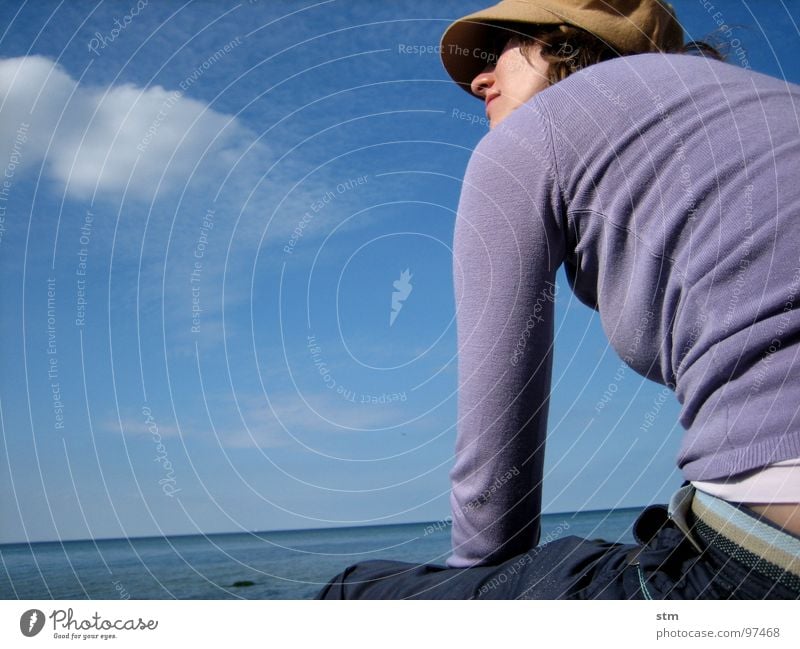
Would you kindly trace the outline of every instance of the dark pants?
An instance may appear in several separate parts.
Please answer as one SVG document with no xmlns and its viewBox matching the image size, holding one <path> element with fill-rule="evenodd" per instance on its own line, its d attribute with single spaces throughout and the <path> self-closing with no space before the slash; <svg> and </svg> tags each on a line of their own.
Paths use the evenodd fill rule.
<svg viewBox="0 0 800 649">
<path fill-rule="evenodd" d="M 800 593 L 753 571 L 710 545 L 701 544 L 702 551 L 696 548 L 670 518 L 666 506 L 655 505 L 645 508 L 634 524 L 635 544 L 621 544 L 569 536 L 535 548 L 496 566 L 461 569 L 449 569 L 444 566 L 373 560 L 351 566 L 331 580 L 314 599 L 799 599 Z"/>
</svg>

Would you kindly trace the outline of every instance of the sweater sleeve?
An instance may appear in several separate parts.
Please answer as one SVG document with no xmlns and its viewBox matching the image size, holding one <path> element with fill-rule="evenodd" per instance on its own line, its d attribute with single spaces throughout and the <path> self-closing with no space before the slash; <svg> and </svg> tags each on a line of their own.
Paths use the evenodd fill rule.
<svg viewBox="0 0 800 649">
<path fill-rule="evenodd" d="M 539 544 L 543 465 L 552 363 L 555 273 L 565 254 L 563 210 L 547 123 L 528 103 L 483 138 L 472 155 L 464 179 L 455 226 L 453 267 L 457 322 L 458 358 L 458 416 L 455 466 L 450 470 L 453 550 L 446 563 L 454 568 L 496 564 Z"/>
</svg>

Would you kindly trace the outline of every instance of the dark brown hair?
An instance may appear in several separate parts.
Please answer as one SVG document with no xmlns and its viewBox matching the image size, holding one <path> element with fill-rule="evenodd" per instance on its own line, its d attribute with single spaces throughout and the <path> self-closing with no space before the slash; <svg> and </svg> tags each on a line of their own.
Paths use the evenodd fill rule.
<svg viewBox="0 0 800 649">
<path fill-rule="evenodd" d="M 498 55 L 509 40 L 519 41 L 523 55 L 527 58 L 535 44 L 541 46 L 541 57 L 548 62 L 548 81 L 550 85 L 562 80 L 577 71 L 594 64 L 621 56 L 635 54 L 640 52 L 619 52 L 603 41 L 587 31 L 571 25 L 540 26 L 532 26 L 528 30 L 517 24 L 505 26 L 498 25 L 495 41 L 495 48 Z M 697 54 L 724 61 L 724 56 L 718 48 L 704 41 L 691 41 L 672 53 Z"/>
</svg>

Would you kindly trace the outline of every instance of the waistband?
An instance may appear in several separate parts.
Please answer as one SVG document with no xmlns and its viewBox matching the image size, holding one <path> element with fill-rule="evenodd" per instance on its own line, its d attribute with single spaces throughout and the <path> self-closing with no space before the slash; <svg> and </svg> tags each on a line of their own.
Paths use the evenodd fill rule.
<svg viewBox="0 0 800 649">
<path fill-rule="evenodd" d="M 692 513 L 691 532 L 701 544 L 712 547 L 730 559 L 772 581 L 779 583 L 793 591 L 800 593 L 800 538 L 785 531 L 746 508 L 687 486 L 677 492 L 670 504 L 670 515 L 683 530 L 687 532 L 677 519 L 682 519 L 683 526 L 688 523 L 687 508 Z M 675 515 L 671 509 L 675 505 Z"/>
<path fill-rule="evenodd" d="M 800 457 L 791 459 L 776 462 L 761 468 L 730 477 L 703 481 L 691 481 L 698 490 L 730 502 L 765 504 L 778 503 L 800 503 Z"/>
</svg>

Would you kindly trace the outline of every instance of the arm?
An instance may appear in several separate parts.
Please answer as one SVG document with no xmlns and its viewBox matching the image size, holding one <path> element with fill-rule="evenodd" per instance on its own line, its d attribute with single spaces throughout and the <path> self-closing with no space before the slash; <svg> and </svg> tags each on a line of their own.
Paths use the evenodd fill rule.
<svg viewBox="0 0 800 649">
<path fill-rule="evenodd" d="M 511 116 L 480 142 L 470 161 L 464 180 L 454 234 L 454 282 L 457 316 L 458 359 L 458 426 L 455 464 L 450 473 L 453 553 L 446 561 L 449 568 L 496 564 L 538 544 L 544 450 L 552 361 L 553 320 L 556 270 L 564 258 L 561 198 L 551 160 L 552 151 L 546 123 L 526 105 L 523 114 Z"/>
</svg>

